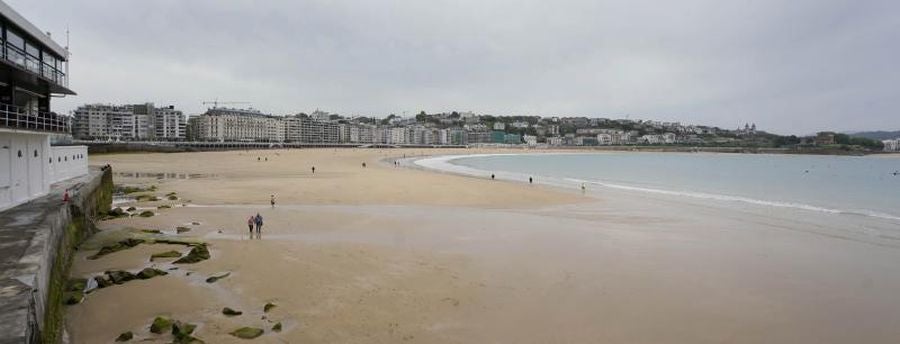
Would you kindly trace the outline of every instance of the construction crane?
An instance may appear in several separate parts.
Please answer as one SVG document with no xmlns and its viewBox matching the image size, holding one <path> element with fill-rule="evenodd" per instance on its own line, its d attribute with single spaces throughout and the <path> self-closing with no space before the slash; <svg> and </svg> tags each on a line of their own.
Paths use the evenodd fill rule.
<svg viewBox="0 0 900 344">
<path fill-rule="evenodd" d="M 205 101 L 201 103 L 205 105 L 212 104 L 214 108 L 218 108 L 219 104 L 250 104 L 250 102 L 234 101 L 218 101 L 218 99 L 211 101 Z"/>
</svg>

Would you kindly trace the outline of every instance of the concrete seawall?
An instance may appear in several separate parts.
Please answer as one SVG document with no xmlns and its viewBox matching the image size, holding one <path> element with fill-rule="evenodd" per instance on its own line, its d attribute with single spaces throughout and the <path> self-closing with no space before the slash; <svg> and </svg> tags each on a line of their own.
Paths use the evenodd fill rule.
<svg viewBox="0 0 900 344">
<path fill-rule="evenodd" d="M 52 186 L 49 194 L 21 205 L 0 212 L 0 305 L 0 343 L 58 343 L 64 338 L 62 293 L 65 286 L 73 254 L 78 243 L 94 231 L 93 221 L 99 212 L 108 210 L 112 201 L 113 186 L 111 169 L 92 169 L 87 175 L 63 181 Z M 63 202 L 63 194 L 68 188 L 70 199 L 68 203 Z"/>
</svg>

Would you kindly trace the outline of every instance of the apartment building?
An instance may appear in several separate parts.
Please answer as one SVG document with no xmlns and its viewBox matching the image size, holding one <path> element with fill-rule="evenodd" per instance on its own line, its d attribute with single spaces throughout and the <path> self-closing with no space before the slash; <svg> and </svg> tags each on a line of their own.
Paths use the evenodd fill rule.
<svg viewBox="0 0 900 344">
<path fill-rule="evenodd" d="M 192 136 L 198 141 L 212 141 L 227 142 L 231 141 L 250 142 L 285 142 L 285 121 L 280 117 L 262 113 L 258 110 L 250 109 L 212 108 L 202 115 L 192 118 L 191 123 Z"/>
<path fill-rule="evenodd" d="M 73 137 L 77 139 L 94 140 L 185 140 L 186 123 L 183 113 L 172 106 L 158 108 L 152 103 L 137 104 L 118 105 L 112 104 L 88 104 L 78 107 L 75 111 L 72 125 Z"/>
</svg>

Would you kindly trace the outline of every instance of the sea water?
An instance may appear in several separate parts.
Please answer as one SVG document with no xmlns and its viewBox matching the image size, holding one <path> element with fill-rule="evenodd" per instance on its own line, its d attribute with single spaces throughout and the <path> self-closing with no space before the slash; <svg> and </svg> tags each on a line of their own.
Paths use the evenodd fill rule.
<svg viewBox="0 0 900 344">
<path fill-rule="evenodd" d="M 860 157 L 797 155 L 622 152 L 593 154 L 504 154 L 440 157 L 416 161 L 419 165 L 473 175 L 488 176 L 493 173 L 506 179 L 526 181 L 529 176 L 541 183 L 579 188 L 582 182 L 591 188 L 612 188 L 636 192 L 653 193 L 707 199 L 726 202 L 743 202 L 766 206 L 796 208 L 816 211 L 875 217 L 900 222 L 900 159 L 892 157 L 864 156 Z"/>
</svg>

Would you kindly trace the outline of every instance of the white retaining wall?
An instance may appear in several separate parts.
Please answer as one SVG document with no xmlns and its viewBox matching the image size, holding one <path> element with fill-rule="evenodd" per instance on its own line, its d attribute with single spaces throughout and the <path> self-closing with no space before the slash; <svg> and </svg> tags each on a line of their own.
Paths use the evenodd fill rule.
<svg viewBox="0 0 900 344">
<path fill-rule="evenodd" d="M 69 146 L 51 147 L 49 141 L 49 134 L 22 131 L 4 130 L 0 129 L 0 210 L 20 204 L 45 194 L 49 191 L 51 184 L 63 180 L 87 174 L 87 146 Z"/>
<path fill-rule="evenodd" d="M 55 183 L 64 180 L 84 175 L 88 173 L 88 159 L 87 146 L 51 146 L 49 163 L 50 183 Z"/>
</svg>

